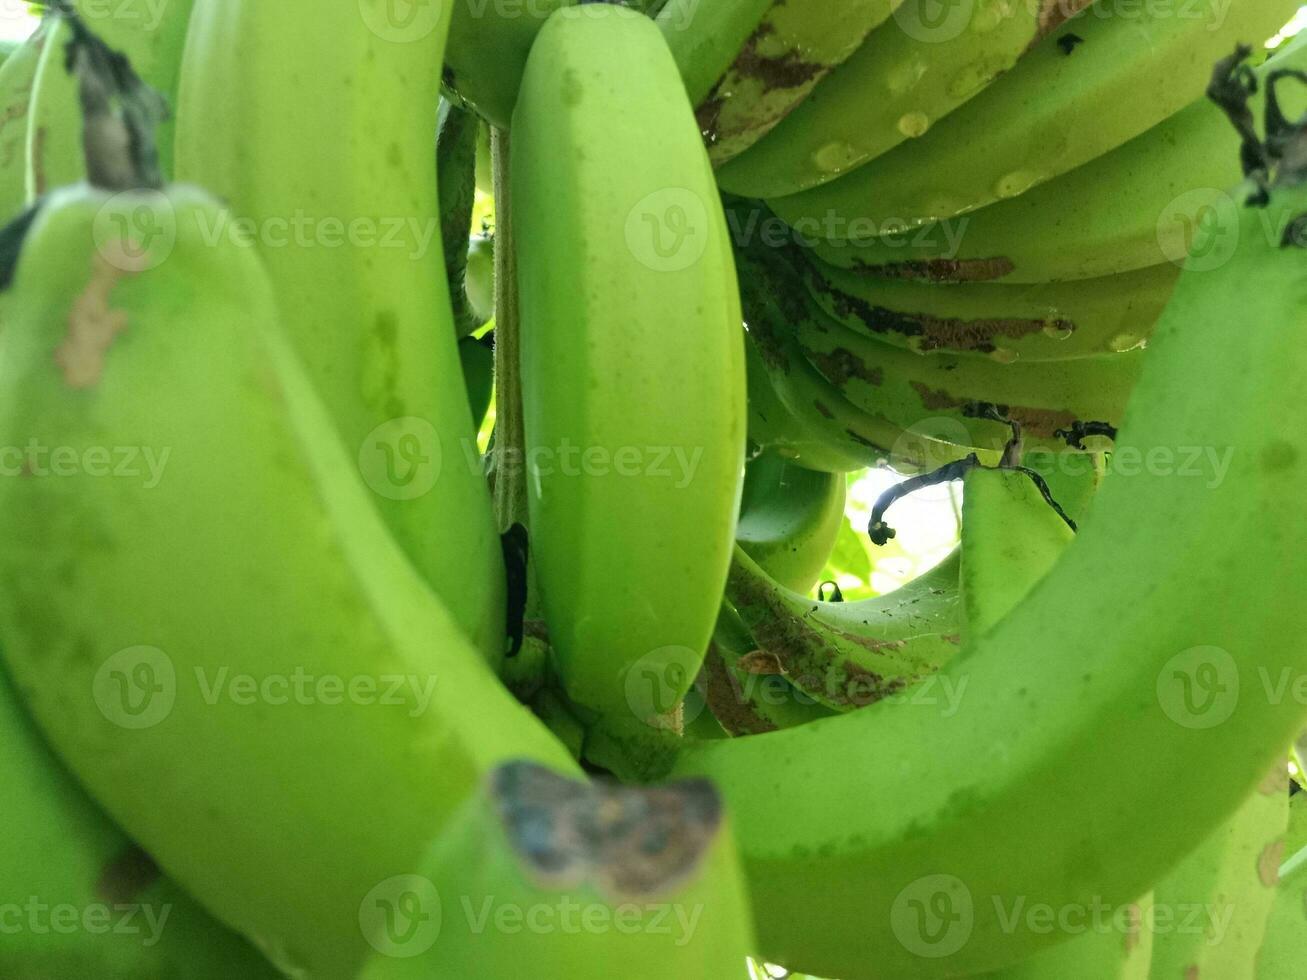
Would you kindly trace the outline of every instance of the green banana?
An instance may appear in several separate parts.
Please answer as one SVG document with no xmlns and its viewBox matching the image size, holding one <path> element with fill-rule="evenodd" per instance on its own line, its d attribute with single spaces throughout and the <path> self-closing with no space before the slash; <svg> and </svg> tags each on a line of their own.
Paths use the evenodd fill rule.
<svg viewBox="0 0 1307 980">
<path fill-rule="evenodd" d="M 494 358 L 492 345 L 483 338 L 465 337 L 458 342 L 464 382 L 466 386 L 474 425 L 479 431 L 486 418 L 494 393 Z"/>
<path fill-rule="evenodd" d="M 27 143 L 28 121 L 33 89 L 48 34 L 54 18 L 43 20 L 33 34 L 0 67 L 0 221 L 7 222 L 23 210 L 27 203 Z"/>
<path fill-rule="evenodd" d="M 933 570 L 886 596 L 855 602 L 819 602 L 780 586 L 740 548 L 736 549 L 725 594 L 761 652 L 769 658 L 771 672 L 781 674 L 794 686 L 827 707 L 842 712 L 861 708 L 886 698 L 900 696 L 919 681 L 934 674 L 957 653 L 962 622 L 962 606 L 958 589 L 959 570 L 956 555 Z"/>
<path fill-rule="evenodd" d="M 745 956 L 754 949 L 746 892 L 728 822 L 710 782 L 694 781 L 652 789 L 584 784 L 560 777 L 538 766 L 513 762 L 493 772 L 482 790 L 462 807 L 447 831 L 433 846 L 420 874 L 414 875 L 409 908 L 380 910 L 376 917 L 391 947 L 373 958 L 359 980 L 424 980 L 433 976 L 510 977 L 526 969 L 541 980 L 561 980 L 604 975 L 617 966 L 630 980 L 714 980 L 743 974 Z M 402 921 L 409 929 L 397 939 L 391 921 Z M 412 925 L 414 912 L 427 918 Z"/>
<path fill-rule="evenodd" d="M 825 566 L 844 521 L 846 481 L 843 475 L 815 472 L 768 453 L 754 458 L 746 467 L 736 541 L 751 558 L 776 582 L 795 592 L 806 592 L 815 584 Z"/>
<path fill-rule="evenodd" d="M 683 82 L 692 105 L 701 105 L 719 81 L 732 66 L 766 15 L 775 0 L 668 0 L 655 19 L 680 70 Z"/>
<path fill-rule="evenodd" d="M 1167 263 L 1179 268 L 1191 252 L 1203 252 L 1211 265 L 1224 261 L 1234 243 L 1209 238 L 1215 211 L 1237 207 L 1229 193 L 1240 181 L 1236 136 L 1219 109 L 1204 98 L 1109 153 L 1016 198 L 990 205 L 955 222 L 943 222 L 903 236 L 860 242 L 813 240 L 814 252 L 829 264 L 883 277 L 962 282 L 1043 283 L 1104 277 Z M 1260 80 L 1276 69 L 1307 69 L 1307 36 L 1299 36 L 1254 71 Z M 1290 118 L 1307 108 L 1307 95 L 1294 91 L 1281 98 Z M 1079 297 L 1110 284 L 1105 280 L 1071 287 Z"/>
<path fill-rule="evenodd" d="M 308 977 L 351 977 L 366 948 L 357 913 L 368 892 L 407 870 L 483 772 L 508 758 L 527 757 L 570 770 L 568 755 L 507 693 L 392 541 L 298 362 L 276 328 L 273 289 L 252 251 L 234 244 L 213 245 L 202 230 L 224 217 L 208 194 L 190 189 L 112 195 L 82 186 L 53 194 L 28 236 L 12 288 L 3 298 L 6 349 L 0 363 L 0 444 L 27 478 L 0 480 L 0 643 L 16 683 L 53 746 L 110 814 L 217 917 L 251 939 L 280 969 Z M 177 234 L 141 236 L 171 216 Z M 359 831 L 361 814 L 384 833 Z"/>
<path fill-rule="evenodd" d="M 532 546 L 549 634 L 568 695 L 614 729 L 633 724 L 641 731 L 676 704 L 694 682 L 716 619 L 738 511 L 745 448 L 746 398 L 741 318 L 724 218 L 691 110 L 663 37 L 650 20 L 619 6 L 597 5 L 560 10 L 546 25 L 532 51 L 514 119 L 512 181 L 522 327 L 522 377 Z M 652 677 L 668 698 L 634 695 Z M 649 134 L 657 134 L 659 153 L 648 153 Z"/>
<path fill-rule="evenodd" d="M 1307 943 L 1307 795 L 1299 791 L 1289 802 L 1289 822 L 1283 863 L 1279 869 L 1279 882 L 1262 946 L 1256 955 L 1256 980 L 1291 980 L 1301 975 Z"/>
<path fill-rule="evenodd" d="M 1289 0 L 1246 0 L 1235 5 L 1222 0 L 1198 0 L 1183 7 L 1148 5 L 1128 13 L 1092 6 L 1042 41 L 1003 77 L 921 137 L 829 184 L 768 202 L 790 224 L 832 239 L 861 240 L 950 218 L 1022 193 L 1116 148 L 1184 108 L 1202 93 L 1214 62 L 1240 41 L 1259 42 L 1274 33 L 1298 6 Z M 1081 40 L 1068 54 L 1063 38 L 1071 31 Z"/>
<path fill-rule="evenodd" d="M 906 0 L 886 24 L 872 32 L 855 53 L 820 82 L 806 100 L 756 145 L 720 170 L 719 184 L 730 192 L 758 198 L 782 197 L 825 184 L 908 141 L 920 137 L 935 123 L 983 91 L 1037 43 L 1057 29 L 1092 0 L 1042 0 L 1012 4 L 996 0 L 950 7 L 940 16 L 935 0 Z"/>
<path fill-rule="evenodd" d="M 1157 909 L 1168 913 L 1167 928 L 1157 927 L 1149 980 L 1191 980 L 1195 977 L 1219 977 L 1223 980 L 1252 980 L 1276 894 L 1278 871 L 1284 852 L 1289 813 L 1287 763 L 1280 759 L 1272 772 L 1235 813 L 1157 885 L 1154 894 Z"/>
<path fill-rule="evenodd" d="M 1074 532 L 1046 501 L 1029 474 L 1017 469 L 972 469 L 964 479 L 960 584 L 965 610 L 963 637 L 965 645 L 984 635 L 1010 613 L 1052 569 L 1074 537 Z"/>
<path fill-rule="evenodd" d="M 1096 900 L 1112 907 L 1135 900 L 1232 813 L 1303 726 L 1304 706 L 1292 698 L 1263 695 L 1262 678 L 1292 679 L 1307 670 L 1301 603 L 1266 599 L 1266 589 L 1307 578 L 1307 553 L 1283 544 L 1307 536 L 1307 516 L 1297 499 L 1307 457 L 1307 403 L 1297 396 L 1307 365 L 1307 348 L 1298 342 L 1307 309 L 1307 261 L 1301 248 L 1262 235 L 1258 209 L 1238 211 L 1240 246 L 1224 267 L 1187 269 L 1160 324 L 1116 447 L 1113 460 L 1150 458 L 1149 466 L 1114 467 L 1076 540 L 1028 599 L 945 668 L 942 676 L 968 689 L 956 711 L 889 703 L 783 732 L 685 748 L 674 771 L 714 779 L 735 818 L 764 956 L 789 968 L 846 978 L 961 975 L 1016 963 L 1059 939 L 1043 912 L 1077 914 Z M 1296 168 L 1307 132 L 1271 134 L 1283 162 L 1269 196 L 1272 207 L 1294 216 L 1307 213 L 1307 174 Z M 1226 447 L 1227 466 L 1182 467 L 1186 446 Z"/>
<path fill-rule="evenodd" d="M 103 815 L 41 739 L 21 705 L 4 669 L 0 666 L 0 735 L 6 750 L 0 757 L 0 784 L 5 785 L 5 810 L 0 833 L 0 907 L 4 907 L 4 942 L 0 944 L 0 973 L 10 980 L 170 980 L 180 975 L 203 980 L 225 980 L 234 976 L 271 980 L 278 975 L 249 945 L 214 921 L 196 902 L 160 874 L 152 861 Z"/>
<path fill-rule="evenodd" d="M 764 9 L 730 63 L 704 98 L 696 101 L 697 115 L 714 165 L 720 166 L 748 149 L 802 102 L 822 78 L 852 55 L 870 31 L 887 21 L 902 0 L 774 0 Z M 702 26 L 696 24 L 692 21 L 679 29 L 691 32 L 716 29 L 715 16 Z M 735 15 L 741 18 L 755 8 L 749 3 Z M 684 4 L 671 4 L 682 12 Z"/>
<path fill-rule="evenodd" d="M 1061 444 L 1055 433 L 1079 419 L 1118 422 L 1142 365 L 1143 349 L 1065 361 L 1013 363 L 1006 353 L 1000 358 L 936 353 L 921 355 L 851 330 L 824 313 L 805 291 L 795 259 L 778 254 L 768 261 L 773 276 L 784 276 L 798 296 L 791 304 L 789 327 L 800 350 L 826 381 L 856 407 L 903 430 L 911 430 L 933 419 L 943 419 L 959 428 L 961 445 L 1000 450 L 1011 436 L 1007 426 L 987 418 L 973 418 L 966 406 L 980 401 L 1005 406 L 1005 414 L 1022 424 L 1030 444 Z"/>
<path fill-rule="evenodd" d="M 508 129 L 517 99 L 528 55 L 539 31 L 553 12 L 571 4 L 575 0 L 537 0 L 519 5 L 502 6 L 489 0 L 455 0 L 449 25 L 448 44 L 444 54 L 444 86 L 461 101 L 496 128 Z M 435 3 L 424 6 L 415 3 L 408 18 L 399 18 L 397 13 L 389 15 L 402 34 L 411 35 L 422 29 L 448 5 Z"/>
<path fill-rule="evenodd" d="M 77 82 L 67 67 L 67 48 L 73 32 L 67 20 L 60 15 L 49 15 L 45 41 L 31 90 L 25 148 L 26 195 L 24 203 L 29 204 L 52 189 L 72 184 L 86 176 L 83 158 Z"/>
<path fill-rule="evenodd" d="M 1029 362 L 1070 360 L 1132 349 L 1145 340 L 1169 299 L 1181 270 L 1170 263 L 1099 279 L 1024 285 L 989 283 L 939 285 L 871 276 L 839 269 L 812 258 L 803 274 L 812 298 L 825 313 L 852 330 L 918 353 L 986 354 L 1002 360 Z"/>
<path fill-rule="evenodd" d="M 747 385 L 749 412 L 748 430 L 750 443 L 759 452 L 769 452 L 813 471 L 840 474 L 862 470 L 868 466 L 865 456 L 852 453 L 847 454 L 837 447 L 849 438 L 842 434 L 834 447 L 817 427 L 812 426 L 790 412 L 780 400 L 773 386 L 768 366 L 755 341 L 746 344 Z"/>
<path fill-rule="evenodd" d="M 782 674 L 769 672 L 776 661 L 760 650 L 735 611 L 727 605 L 722 610 L 707 654 L 701 679 L 706 707 L 726 733 L 733 737 L 745 736 L 794 727 L 835 713 L 795 686 Z M 687 723 L 687 738 L 691 734 Z"/>
<path fill-rule="evenodd" d="M 197 0 L 184 62 L 177 145 L 178 173 L 228 200 L 237 218 L 206 229 L 211 238 L 256 245 L 276 285 L 285 327 L 400 544 L 486 658 L 498 663 L 504 648 L 504 574 L 501 552 L 463 385 L 443 263 L 433 148 L 438 111 L 440 65 L 449 13 L 448 4 L 412 5 L 412 19 L 400 21 L 390 0 L 323 5 L 312 0 Z M 268 92 L 292 93 L 290 102 L 268 98 Z"/>
</svg>

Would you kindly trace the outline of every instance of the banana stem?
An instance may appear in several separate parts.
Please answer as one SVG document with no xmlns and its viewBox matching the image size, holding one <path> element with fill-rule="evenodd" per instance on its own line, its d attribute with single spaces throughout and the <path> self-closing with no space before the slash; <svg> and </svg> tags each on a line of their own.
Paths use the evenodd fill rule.
<svg viewBox="0 0 1307 980">
<path fill-rule="evenodd" d="M 496 417 L 493 456 L 495 510 L 500 532 L 505 532 L 515 524 L 528 526 L 525 461 L 525 443 L 520 372 L 520 323 L 509 169 L 511 149 L 508 132 L 495 128 L 490 136 L 496 213 L 495 224 L 495 353 Z"/>
</svg>

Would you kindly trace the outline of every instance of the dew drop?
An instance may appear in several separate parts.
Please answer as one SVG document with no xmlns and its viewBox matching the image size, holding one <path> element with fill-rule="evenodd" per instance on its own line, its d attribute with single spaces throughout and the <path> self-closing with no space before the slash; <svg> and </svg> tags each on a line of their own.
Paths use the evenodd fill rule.
<svg viewBox="0 0 1307 980">
<path fill-rule="evenodd" d="M 903 63 L 890 70 L 887 74 L 886 81 L 889 92 L 894 95 L 903 95 L 912 89 L 921 79 L 927 70 L 926 62 L 919 60 L 911 60 Z"/>
<path fill-rule="evenodd" d="M 1018 170 L 1005 175 L 996 182 L 993 191 L 998 198 L 1007 199 L 1016 197 L 1026 192 L 1039 181 L 1039 176 L 1032 171 Z"/>
<path fill-rule="evenodd" d="M 1065 323 L 1065 321 L 1055 320 L 1049 320 L 1043 328 L 1044 335 L 1055 340 L 1066 340 L 1070 338 L 1074 332 L 1073 328 Z"/>
<path fill-rule="evenodd" d="M 1020 356 L 1019 352 L 1009 348 L 997 347 L 988 355 L 992 360 L 1001 364 L 1010 364 L 1016 362 Z"/>
<path fill-rule="evenodd" d="M 994 59 L 980 59 L 962 68 L 950 81 L 947 87 L 947 93 L 952 99 L 961 100 L 969 98 L 999 75 L 1004 70 L 1005 64 Z"/>
<path fill-rule="evenodd" d="M 897 128 L 905 136 L 911 138 L 917 138 L 925 134 L 930 126 L 929 117 L 923 112 L 915 111 L 904 114 L 898 121 Z"/>
<path fill-rule="evenodd" d="M 856 152 L 853 146 L 844 141 L 835 141 L 824 145 L 813 153 L 812 160 L 815 167 L 824 174 L 838 174 L 852 165 L 855 161 Z"/>
</svg>

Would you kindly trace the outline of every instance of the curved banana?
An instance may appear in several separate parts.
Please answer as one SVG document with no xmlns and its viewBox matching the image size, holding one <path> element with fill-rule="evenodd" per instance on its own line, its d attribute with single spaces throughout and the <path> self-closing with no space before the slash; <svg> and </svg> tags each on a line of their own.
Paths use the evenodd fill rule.
<svg viewBox="0 0 1307 980">
<path fill-rule="evenodd" d="M 5 670 L 0 666 L 0 736 L 6 749 L 0 756 L 0 782 L 5 788 L 5 808 L 0 823 L 0 906 L 7 910 L 4 942 L 0 944 L 0 973 L 6 977 L 70 980 L 93 976 L 102 980 L 170 980 L 182 976 L 205 980 L 226 980 L 234 976 L 271 980 L 280 975 L 243 940 L 214 921 L 194 900 L 161 875 L 151 859 L 110 822 L 47 747 L 23 709 Z M 70 915 L 78 924 L 67 929 Z"/>
<path fill-rule="evenodd" d="M 751 460 L 746 467 L 736 541 L 751 558 L 776 582 L 796 592 L 806 592 L 815 584 L 827 562 L 845 518 L 846 481 L 845 476 L 811 471 L 768 452 Z"/>
<path fill-rule="evenodd" d="M 196 0 L 184 66 L 177 143 L 178 173 L 229 201 L 236 216 L 204 229 L 212 242 L 255 244 L 276 285 L 285 328 L 400 544 L 489 662 L 497 664 L 504 650 L 504 573 L 501 551 L 463 385 L 441 250 L 438 193 L 433 150 L 438 112 L 440 63 L 450 6 L 407 4 L 411 19 L 396 20 L 402 6 L 383 0 L 323 5 L 312 0 Z M 269 99 L 268 92 L 289 93 L 288 99 Z"/>
<path fill-rule="evenodd" d="M 920 137 L 935 123 L 983 91 L 1037 43 L 1057 29 L 1092 0 L 1037 0 L 1012 4 L 990 2 L 958 5 L 941 10 L 935 0 L 906 0 L 886 23 L 872 32 L 856 52 L 817 84 L 807 98 L 758 143 L 720 169 L 718 180 L 730 192 L 757 198 L 782 197 L 825 184 L 904 143 Z"/>
<path fill-rule="evenodd" d="M 730 69 L 769 10 L 775 0 L 669 0 L 658 13 L 656 21 L 666 40 L 680 71 L 691 104 L 697 107 L 702 104 L 717 83 Z"/>
<path fill-rule="evenodd" d="M 742 975 L 746 956 L 754 949 L 748 901 L 728 820 L 710 782 L 697 780 L 649 789 L 576 782 L 529 763 L 511 763 L 495 770 L 432 847 L 421 870 L 412 876 L 411 907 L 383 909 L 376 926 L 386 945 L 360 976 L 360 980 L 426 980 L 432 976 L 511 977 L 526 968 L 539 980 L 576 980 L 610 974 L 616 964 L 630 980 L 711 980 Z M 392 940 L 391 919 L 403 922 L 408 930 Z M 426 918 L 411 926 L 415 914 Z"/>
<path fill-rule="evenodd" d="M 1234 814 L 1154 887 L 1155 907 L 1168 913 L 1168 928 L 1156 930 L 1149 980 L 1186 980 L 1207 976 L 1231 980 L 1251 980 L 1275 899 L 1289 816 L 1287 765 L 1280 759 L 1270 774 Z"/>
<path fill-rule="evenodd" d="M 964 214 L 996 201 L 1013 197 L 1108 152 L 1184 108 L 1202 94 L 1214 62 L 1240 41 L 1256 43 L 1273 34 L 1297 8 L 1293 0 L 1195 0 L 1182 8 L 1156 4 L 1127 12 L 1092 6 L 1045 39 L 1003 77 L 921 137 L 829 184 L 768 202 L 790 224 L 826 238 L 862 240 Z M 1068 50 L 1063 38 L 1072 33 L 1080 40 Z"/>
<path fill-rule="evenodd" d="M 701 680 L 706 708 L 728 735 L 738 737 L 791 728 L 822 718 L 831 717 L 835 712 L 792 684 L 784 675 L 771 672 L 776 661 L 759 648 L 735 611 L 724 605 L 706 657 Z M 687 721 L 687 738 L 691 728 Z"/>
<path fill-rule="evenodd" d="M 1307 946 L 1307 794 L 1299 792 L 1290 798 L 1288 827 L 1283 863 L 1279 869 L 1279 883 L 1267 925 L 1265 938 L 1257 955 L 1255 977 L 1259 980 L 1291 980 L 1301 974 L 1304 950 Z"/>
<path fill-rule="evenodd" d="M 727 67 L 704 98 L 695 102 L 697 114 L 714 166 L 719 166 L 748 149 L 802 102 L 820 80 L 854 53 L 870 31 L 887 21 L 902 0 L 771 0 Z M 696 24 L 692 20 L 680 30 L 691 32 L 715 29 L 714 23 Z M 683 10 L 683 4 L 671 5 Z"/>
<path fill-rule="evenodd" d="M 857 242 L 812 239 L 815 254 L 832 265 L 886 278 L 947 282 L 1047 283 L 1104 277 L 1168 263 L 1177 271 L 1191 252 L 1202 252 L 1211 265 L 1223 261 L 1235 243 L 1210 238 L 1215 212 L 1237 207 L 1229 192 L 1241 179 L 1237 153 L 1238 139 L 1219 109 L 1204 98 L 1116 149 L 1017 198 L 996 203 L 968 215 L 888 239 Z M 1275 69 L 1307 69 L 1307 34 L 1293 39 L 1253 73 L 1260 79 Z M 1289 91 L 1282 96 L 1285 111 L 1291 118 L 1307 108 L 1305 93 Z M 1111 279 L 1069 286 L 1079 297 L 1111 285 Z M 1264 102 L 1258 94 L 1252 103 L 1259 108 Z"/>
<path fill-rule="evenodd" d="M 792 289 L 800 293 L 791 303 L 789 327 L 799 348 L 825 380 L 860 410 L 908 431 L 937 419 L 958 427 L 958 444 L 1000 450 L 1011 436 L 1008 426 L 990 419 L 973 417 L 967 406 L 980 402 L 1004 406 L 1004 414 L 1022 424 L 1030 444 L 1060 444 L 1056 433 L 1080 419 L 1118 423 L 1143 363 L 1143 349 L 1067 361 L 1013 362 L 1004 348 L 989 358 L 939 353 L 921 355 L 849 329 L 820 310 L 804 288 L 793 260 L 772 263 L 777 275 L 784 275 L 787 264 Z"/>
<path fill-rule="evenodd" d="M 571 4 L 575 0 L 532 0 L 528 3 L 505 5 L 487 0 L 454 0 L 448 31 L 448 42 L 444 55 L 443 85 L 462 102 L 495 127 L 508 130 L 531 48 L 540 30 L 553 12 Z M 449 4 L 409 4 L 407 12 L 392 2 L 386 16 L 402 35 L 414 35 L 422 30 L 435 31 L 434 21 Z"/>
<path fill-rule="evenodd" d="M 1297 396 L 1307 367 L 1307 347 L 1298 342 L 1307 316 L 1307 252 L 1261 234 L 1257 208 L 1239 209 L 1240 248 L 1220 270 L 1187 269 L 1159 328 L 1113 457 L 1154 462 L 1113 469 L 1076 540 L 1029 598 L 946 667 L 942 676 L 968 688 L 957 709 L 887 703 L 789 731 L 686 748 L 675 771 L 714 779 L 735 817 L 762 949 L 768 961 L 830 977 L 958 976 L 1019 962 L 1052 941 L 1035 909 L 1082 911 L 1094 899 L 1114 906 L 1137 899 L 1235 810 L 1304 724 L 1304 707 L 1293 698 L 1267 697 L 1261 683 L 1307 672 L 1303 607 L 1274 590 L 1307 579 L 1307 551 L 1282 545 L 1307 537 L 1307 518 L 1298 491 L 1307 472 L 1307 403 Z M 1292 215 L 1307 215 L 1307 174 L 1284 163 L 1270 205 Z M 1301 131 L 1274 134 L 1288 161 L 1305 158 Z M 1183 466 L 1193 446 L 1215 448 L 1220 463 Z M 1146 756 L 1150 766 L 1122 764 Z"/>
<path fill-rule="evenodd" d="M 919 681 L 938 672 L 958 651 L 963 611 L 958 588 L 959 571 L 956 556 L 885 597 L 842 603 L 819 602 L 780 586 L 740 548 L 736 550 L 725 594 L 761 652 L 771 660 L 771 670 L 823 705 L 837 711 L 851 711 L 900 694 Z"/>
<path fill-rule="evenodd" d="M 522 325 L 522 373 L 532 550 L 552 645 L 569 695 L 614 728 L 634 724 L 640 731 L 687 693 L 699 670 L 717 615 L 738 512 L 746 435 L 746 387 L 740 309 L 725 223 L 693 116 L 663 37 L 650 20 L 616 5 L 594 5 L 559 11 L 542 30 L 527 66 L 514 123 L 512 177 Z M 635 698 L 627 688 L 655 675 L 664 679 L 668 700 Z M 650 134 L 657 134 L 659 153 L 648 153 Z"/>
<path fill-rule="evenodd" d="M 0 645 L 27 704 L 60 755 L 111 815 L 216 916 L 251 939 L 282 971 L 315 977 L 352 977 L 367 947 L 357 916 L 367 894 L 408 869 L 484 771 L 510 757 L 529 757 L 570 769 L 567 753 L 507 693 L 391 539 L 305 375 L 276 327 L 272 287 L 250 248 L 212 245 L 202 230 L 224 217 L 209 195 L 192 189 L 114 195 L 81 187 L 53 194 L 25 243 L 12 290 L 4 296 L 5 352 L 0 361 L 0 443 L 8 466 L 29 476 L 0 481 L 0 575 Z"/>
<path fill-rule="evenodd" d="M 872 276 L 833 267 L 813 258 L 803 270 L 809 292 L 822 311 L 852 330 L 918 353 L 982 354 L 1025 363 L 1092 357 L 1132 349 L 1145 340 L 1168 302 L 1181 270 L 1169 263 L 1115 276 L 1073 282 L 1020 285 L 989 283 L 939 285 Z"/>
</svg>

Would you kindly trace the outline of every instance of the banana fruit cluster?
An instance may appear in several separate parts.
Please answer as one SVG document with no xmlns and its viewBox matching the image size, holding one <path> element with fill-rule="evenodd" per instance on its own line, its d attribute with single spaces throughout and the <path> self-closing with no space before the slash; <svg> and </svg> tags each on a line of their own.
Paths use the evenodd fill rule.
<svg viewBox="0 0 1307 980">
<path fill-rule="evenodd" d="M 1305 619 L 1293 585 L 1307 580 L 1307 402 L 1307 41 L 1249 57 L 1293 12 L 1278 0 L 1129 5 L 1106 1 L 634 0 L 625 3 L 181 0 L 157 6 L 45 0 L 33 35 L 0 53 L 0 776 L 0 980 L 513 977 L 723 978 L 783 970 L 846 980 L 950 977 L 1275 980 L 1303 975 L 1307 956 L 1307 793 L 1291 797 L 1286 751 L 1307 725 Z M 960 484 L 959 541 L 943 560 L 894 591 L 845 601 L 832 556 L 894 538 L 904 496 Z M 876 466 L 899 475 L 854 529 L 860 473 Z"/>
</svg>

